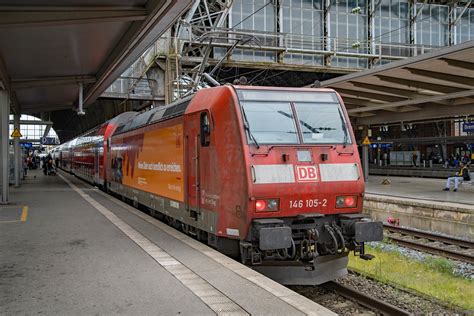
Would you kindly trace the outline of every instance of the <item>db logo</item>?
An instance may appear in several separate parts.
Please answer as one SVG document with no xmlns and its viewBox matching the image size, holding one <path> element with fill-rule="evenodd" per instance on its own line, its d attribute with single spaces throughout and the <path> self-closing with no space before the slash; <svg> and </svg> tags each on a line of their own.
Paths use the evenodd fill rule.
<svg viewBox="0 0 474 316">
<path fill-rule="evenodd" d="M 314 166 L 296 166 L 296 168 L 297 178 L 299 182 L 303 182 L 307 181 L 308 182 L 313 182 L 318 180 L 317 173 L 317 168 Z"/>
</svg>

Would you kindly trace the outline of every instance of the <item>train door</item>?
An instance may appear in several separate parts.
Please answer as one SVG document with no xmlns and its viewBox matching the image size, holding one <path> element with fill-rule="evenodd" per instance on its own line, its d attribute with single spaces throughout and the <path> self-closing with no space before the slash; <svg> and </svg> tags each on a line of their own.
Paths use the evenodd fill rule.
<svg viewBox="0 0 474 316">
<path fill-rule="evenodd" d="M 74 152 L 72 146 L 69 151 L 69 171 L 74 173 L 75 169 L 74 171 Z"/>
<path fill-rule="evenodd" d="M 96 147 L 94 149 L 94 176 L 93 174 L 94 183 L 99 183 L 99 149 L 100 148 Z"/>
<path fill-rule="evenodd" d="M 103 154 L 103 183 L 105 188 L 107 189 L 107 184 L 111 179 L 111 157 L 110 152 L 111 142 L 111 138 L 109 137 L 106 142 L 106 149 Z"/>
<path fill-rule="evenodd" d="M 209 114 L 206 110 L 192 115 L 187 121 L 185 135 L 186 162 L 189 171 L 186 184 L 187 192 L 186 206 L 190 213 L 190 217 L 191 217 L 197 220 L 201 212 L 201 192 L 203 179 L 202 174 L 207 171 L 203 169 L 208 164 L 203 164 L 201 157 L 202 157 L 203 151 L 205 153 L 210 143 L 210 133 Z"/>
</svg>

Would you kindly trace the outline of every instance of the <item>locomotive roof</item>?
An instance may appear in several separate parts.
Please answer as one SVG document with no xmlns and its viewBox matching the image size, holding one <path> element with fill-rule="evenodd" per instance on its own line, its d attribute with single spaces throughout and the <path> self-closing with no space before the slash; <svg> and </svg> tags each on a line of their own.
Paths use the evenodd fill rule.
<svg viewBox="0 0 474 316">
<path fill-rule="evenodd" d="M 117 128 L 113 135 L 124 133 L 141 127 L 147 125 L 166 120 L 173 118 L 177 116 L 183 115 L 187 108 L 192 98 L 192 96 L 187 97 L 172 103 L 170 105 L 158 107 L 145 112 L 139 114 L 128 120 L 121 122 Z"/>
</svg>

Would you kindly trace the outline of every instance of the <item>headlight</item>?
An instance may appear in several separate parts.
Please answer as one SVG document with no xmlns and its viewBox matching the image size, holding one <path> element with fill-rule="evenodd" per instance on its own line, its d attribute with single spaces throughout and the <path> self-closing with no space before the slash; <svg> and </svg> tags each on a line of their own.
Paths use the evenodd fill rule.
<svg viewBox="0 0 474 316">
<path fill-rule="evenodd" d="M 336 199 L 336 208 L 353 208 L 357 207 L 357 196 L 337 196 Z"/>
<path fill-rule="evenodd" d="M 279 211 L 279 199 L 257 199 L 255 202 L 255 206 L 256 212 L 275 212 Z"/>
</svg>

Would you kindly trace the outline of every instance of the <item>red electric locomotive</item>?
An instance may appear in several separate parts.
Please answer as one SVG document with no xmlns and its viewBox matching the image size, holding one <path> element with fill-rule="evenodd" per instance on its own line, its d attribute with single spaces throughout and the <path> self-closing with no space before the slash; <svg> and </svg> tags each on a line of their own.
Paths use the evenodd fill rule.
<svg viewBox="0 0 474 316">
<path fill-rule="evenodd" d="M 364 184 L 360 162 L 349 119 L 341 99 L 335 91 L 328 89 L 306 89 L 239 86 L 223 86 L 199 90 L 192 96 L 165 107 L 155 109 L 139 114 L 130 114 L 114 119 L 114 131 L 107 134 L 109 122 L 97 129 L 93 137 L 103 148 L 103 156 L 99 149 L 93 164 L 95 172 L 101 168 L 101 161 L 105 160 L 106 171 L 98 174 L 100 181 L 87 174 L 86 178 L 104 185 L 106 189 L 147 207 L 153 215 L 164 217 L 172 224 L 208 243 L 222 252 L 236 257 L 279 282 L 287 284 L 320 284 L 346 273 L 348 252 L 352 251 L 366 259 L 372 258 L 364 252 L 364 242 L 382 240 L 382 223 L 368 221 L 361 215 L 363 202 Z M 89 167 L 77 152 L 86 152 L 79 138 L 76 142 L 73 172 Z"/>
</svg>

